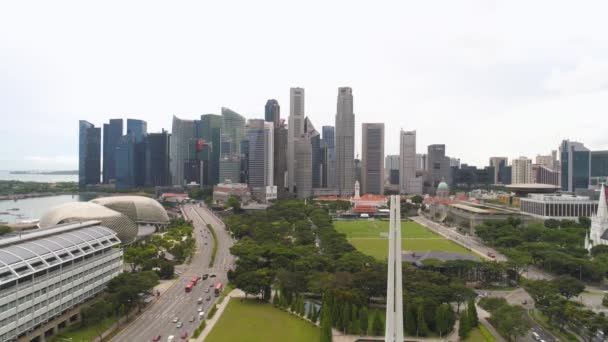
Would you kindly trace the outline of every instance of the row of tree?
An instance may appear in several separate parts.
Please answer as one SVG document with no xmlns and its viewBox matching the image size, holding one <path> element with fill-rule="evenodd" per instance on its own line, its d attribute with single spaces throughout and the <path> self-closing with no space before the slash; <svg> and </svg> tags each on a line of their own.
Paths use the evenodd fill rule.
<svg viewBox="0 0 608 342">
<path fill-rule="evenodd" d="M 502 336 L 506 337 L 508 341 L 514 341 L 517 337 L 525 335 L 531 327 L 530 320 L 526 317 L 526 313 L 523 307 L 516 305 L 513 306 L 508 304 L 504 298 L 493 298 L 483 298 L 479 300 L 479 305 L 492 314 L 489 320 L 495 328 L 499 331 Z"/>
</svg>

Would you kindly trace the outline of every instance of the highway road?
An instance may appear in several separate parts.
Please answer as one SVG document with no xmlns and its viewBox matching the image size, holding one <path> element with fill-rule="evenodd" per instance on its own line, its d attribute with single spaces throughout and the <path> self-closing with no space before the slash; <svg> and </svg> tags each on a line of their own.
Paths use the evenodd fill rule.
<svg viewBox="0 0 608 342">
<path fill-rule="evenodd" d="M 206 315 L 216 300 L 213 287 L 220 282 L 225 286 L 227 282 L 227 272 L 234 263 L 234 259 L 229 250 L 233 242 L 222 221 L 215 217 L 209 209 L 194 204 L 184 205 L 184 211 L 188 219 L 193 221 L 197 250 L 190 263 L 185 268 L 178 281 L 163 293 L 160 298 L 113 338 L 113 341 L 136 342 L 151 341 L 154 337 L 161 335 L 161 341 L 166 341 L 169 335 L 173 335 L 176 342 L 182 340 L 181 336 L 185 331 L 189 337 L 200 323 L 198 310 L 201 306 Z M 213 268 L 208 268 L 213 244 L 213 238 L 207 227 L 208 222 L 214 227 L 219 241 Z M 216 275 L 205 280 L 200 280 L 190 293 L 185 293 L 185 287 L 194 276 L 200 276 L 205 273 Z M 180 329 L 171 321 L 177 317 L 183 325 Z M 202 304 L 197 304 L 198 298 L 203 298 Z"/>
</svg>

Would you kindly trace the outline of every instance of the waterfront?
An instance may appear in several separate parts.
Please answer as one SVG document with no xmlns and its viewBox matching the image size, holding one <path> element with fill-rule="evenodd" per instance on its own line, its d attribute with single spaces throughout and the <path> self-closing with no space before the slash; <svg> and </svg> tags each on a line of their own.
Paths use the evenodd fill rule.
<svg viewBox="0 0 608 342">
<path fill-rule="evenodd" d="M 46 183 L 67 182 L 78 182 L 78 175 L 67 175 L 45 174 L 12 174 L 7 170 L 0 170 L 0 180 L 13 180 L 25 182 L 42 182 Z"/>
<path fill-rule="evenodd" d="M 73 194 L 75 195 L 55 195 L 42 197 L 28 198 L 16 200 L 0 200 L 0 222 L 17 223 L 27 220 L 39 219 L 46 211 L 55 206 L 65 203 L 77 201 L 88 201 L 96 197 L 95 195 Z M 19 209 L 17 210 L 10 210 L 12 209 Z"/>
</svg>

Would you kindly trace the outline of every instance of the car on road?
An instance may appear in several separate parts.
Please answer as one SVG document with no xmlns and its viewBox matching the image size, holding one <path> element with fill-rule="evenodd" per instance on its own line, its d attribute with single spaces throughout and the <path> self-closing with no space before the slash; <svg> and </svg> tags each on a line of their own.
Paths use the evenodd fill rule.
<svg viewBox="0 0 608 342">
<path fill-rule="evenodd" d="M 209 293 L 210 291 L 210 290 L 208 287 L 205 292 L 205 293 Z"/>
<path fill-rule="evenodd" d="M 204 319 L 205 313 L 204 312 L 200 312 L 199 315 L 199 319 L 202 320 Z"/>
<path fill-rule="evenodd" d="M 488 250 L 487 255 L 487 256 L 491 258 L 495 258 L 496 257 L 495 254 L 496 253 L 490 252 Z"/>
<path fill-rule="evenodd" d="M 181 328 L 183 325 L 183 323 L 181 322 L 177 322 L 176 326 L 177 328 Z"/>
<path fill-rule="evenodd" d="M 210 284 L 209 287 L 209 288 L 213 288 L 214 286 L 214 284 Z"/>
<path fill-rule="evenodd" d="M 161 339 L 161 335 L 158 335 L 154 337 L 152 341 L 155 342 L 160 341 Z"/>
<path fill-rule="evenodd" d="M 177 323 L 179 320 L 179 318 L 178 317 L 174 317 L 172 320 L 173 323 Z"/>
<path fill-rule="evenodd" d="M 189 322 L 193 322 L 195 320 L 195 316 L 192 316 L 189 320 Z"/>
<path fill-rule="evenodd" d="M 210 278 L 214 278 L 217 276 L 215 274 L 211 274 L 210 277 Z"/>
<path fill-rule="evenodd" d="M 205 241 L 204 245 L 208 245 L 207 241 L 206 243 Z"/>
<path fill-rule="evenodd" d="M 202 277 L 203 280 L 206 280 L 207 279 L 209 275 L 207 274 L 203 274 Z"/>
<path fill-rule="evenodd" d="M 206 301 L 210 301 L 211 299 L 210 295 L 209 297 L 208 295 L 206 298 Z"/>
<path fill-rule="evenodd" d="M 199 312 L 203 312 L 203 307 L 202 306 L 198 308 L 197 311 Z"/>
<path fill-rule="evenodd" d="M 180 336 L 181 339 L 187 339 L 188 336 L 188 332 L 186 331 L 184 331 Z"/>
<path fill-rule="evenodd" d="M 167 342 L 173 342 L 174 340 L 174 335 L 170 335 L 169 337 L 168 335 Z"/>
<path fill-rule="evenodd" d="M 203 298 L 201 297 L 199 297 L 197 301 L 198 304 L 201 304 L 203 302 Z"/>
</svg>

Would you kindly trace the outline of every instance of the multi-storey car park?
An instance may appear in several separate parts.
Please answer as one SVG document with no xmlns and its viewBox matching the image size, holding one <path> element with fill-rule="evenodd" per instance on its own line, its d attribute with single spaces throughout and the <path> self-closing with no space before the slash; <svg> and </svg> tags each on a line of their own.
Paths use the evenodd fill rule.
<svg viewBox="0 0 608 342">
<path fill-rule="evenodd" d="M 29 233 L 25 233 L 0 240 L 0 341 L 43 341 L 55 334 L 58 330 L 79 320 L 79 314 L 74 308 L 103 290 L 108 282 L 122 271 L 122 251 L 119 247 L 121 242 L 115 231 L 99 225 L 99 220 L 63 224 Z"/>
</svg>

